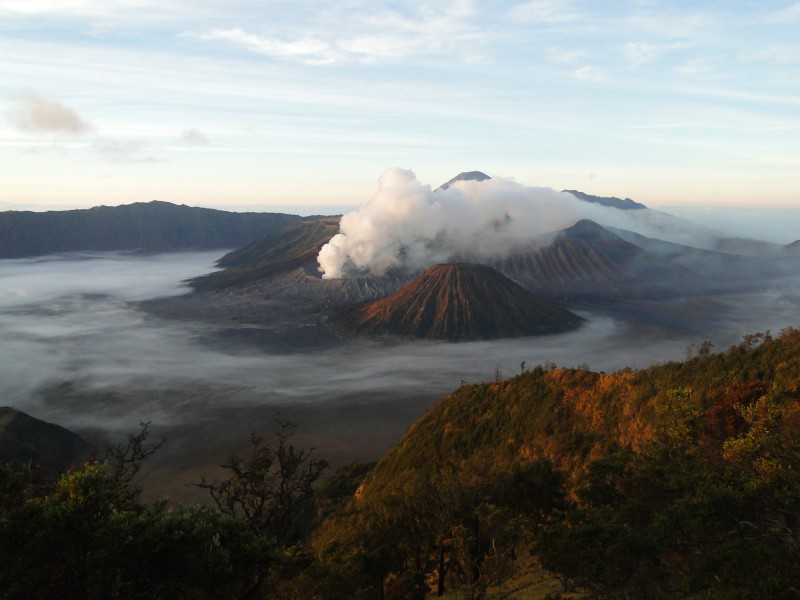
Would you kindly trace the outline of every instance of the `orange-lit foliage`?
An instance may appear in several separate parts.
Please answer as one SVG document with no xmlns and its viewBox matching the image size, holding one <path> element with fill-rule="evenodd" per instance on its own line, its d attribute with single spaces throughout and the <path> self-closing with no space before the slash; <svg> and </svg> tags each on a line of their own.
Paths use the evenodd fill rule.
<svg viewBox="0 0 800 600">
<path fill-rule="evenodd" d="M 558 513 L 541 512 L 526 525 L 534 533 L 551 531 L 548 562 L 563 578 L 577 581 L 604 597 L 655 597 L 672 587 L 702 594 L 715 586 L 746 590 L 750 597 L 766 597 L 792 573 L 786 561 L 799 533 L 783 526 L 784 513 L 800 499 L 800 483 L 795 464 L 800 457 L 800 441 L 796 441 L 800 420 L 800 332 L 789 329 L 776 338 L 764 333 L 746 337 L 743 343 L 718 354 L 703 353 L 686 362 L 672 362 L 639 371 L 627 369 L 609 375 L 581 369 L 535 368 L 507 380 L 460 387 L 428 410 L 366 478 L 358 498 L 350 507 L 353 515 L 381 514 L 387 520 L 398 498 L 387 504 L 386 490 L 398 489 L 398 482 L 417 482 L 402 490 L 417 497 L 412 521 L 392 531 L 419 531 L 416 525 L 430 519 L 438 532 L 454 514 L 487 515 L 485 491 L 503 489 L 504 476 L 542 463 L 550 466 L 563 484 L 560 493 L 549 488 L 549 500 L 559 497 L 571 504 L 564 529 L 557 529 Z M 427 579 L 435 569 L 436 539 L 420 546 L 418 538 L 411 546 L 423 552 L 415 563 Z M 334 519 L 327 526 L 328 540 L 353 538 L 352 520 L 337 525 Z M 742 580 L 742 565 L 751 565 L 753 583 Z M 477 512 L 447 512 L 454 506 L 473 506 Z M 469 587 L 476 583 L 463 579 L 449 584 Z M 507 511 L 514 505 L 493 496 Z M 390 545 L 397 551 L 399 541 L 395 533 Z M 397 561 L 388 570 L 407 568 Z"/>
<path fill-rule="evenodd" d="M 705 433 L 716 439 L 724 440 L 732 436 L 742 434 L 748 423 L 741 413 L 742 409 L 749 406 L 766 393 L 770 385 L 764 381 L 757 380 L 747 382 L 733 384 L 719 391 L 712 395 L 713 402 L 707 411 L 704 422 Z"/>
</svg>

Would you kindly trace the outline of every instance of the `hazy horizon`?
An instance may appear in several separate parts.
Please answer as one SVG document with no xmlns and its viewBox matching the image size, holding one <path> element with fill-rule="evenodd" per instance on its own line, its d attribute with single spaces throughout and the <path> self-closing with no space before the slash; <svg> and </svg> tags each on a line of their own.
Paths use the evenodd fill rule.
<svg viewBox="0 0 800 600">
<path fill-rule="evenodd" d="M 800 207 L 789 207 L 754 205 L 659 204 L 647 206 L 649 208 L 689 220 L 698 225 L 717 230 L 728 236 L 748 238 L 782 244 L 787 244 L 800 239 Z M 220 203 L 187 203 L 188 206 L 238 212 L 272 212 L 301 215 L 300 216 L 345 214 L 356 211 L 370 198 L 363 198 L 362 202 L 344 205 L 312 204 L 299 205 L 273 204 L 228 205 Z M 109 202 L 93 205 L 77 204 L 49 205 L 0 202 L 0 211 L 26 211 L 41 212 L 85 209 L 100 205 L 113 206 L 124 204 Z M 148 202 L 152 200 L 142 200 L 136 202 Z M 586 190 L 577 190 L 587 193 L 592 193 Z"/>
</svg>

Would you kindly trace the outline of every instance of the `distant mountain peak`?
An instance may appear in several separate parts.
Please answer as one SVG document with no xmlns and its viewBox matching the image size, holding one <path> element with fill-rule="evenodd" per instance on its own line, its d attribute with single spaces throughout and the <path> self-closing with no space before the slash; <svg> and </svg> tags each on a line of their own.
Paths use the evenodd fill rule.
<svg viewBox="0 0 800 600">
<path fill-rule="evenodd" d="M 480 171 L 469 171 L 460 173 L 447 182 L 438 187 L 435 191 L 444 190 L 448 189 L 452 184 L 458 181 L 482 181 L 491 179 L 491 177 Z"/>
<path fill-rule="evenodd" d="M 610 233 L 605 228 L 594 221 L 589 219 L 581 219 L 570 227 L 563 230 L 563 232 L 567 232 L 584 234 L 591 233 L 596 234 L 601 233 L 607 235 Z"/>
<path fill-rule="evenodd" d="M 591 195 L 575 190 L 563 190 L 564 193 L 568 193 L 583 201 L 623 210 L 629 210 L 646 209 L 647 207 L 643 204 L 636 202 L 629 198 L 622 199 L 615 197 L 604 197 Z"/>
<path fill-rule="evenodd" d="M 581 219 L 571 226 L 558 232 L 558 237 L 564 239 L 572 239 L 579 238 L 587 241 L 591 240 L 596 242 L 617 243 L 621 242 L 627 244 L 617 235 L 601 225 L 590 219 Z"/>
</svg>

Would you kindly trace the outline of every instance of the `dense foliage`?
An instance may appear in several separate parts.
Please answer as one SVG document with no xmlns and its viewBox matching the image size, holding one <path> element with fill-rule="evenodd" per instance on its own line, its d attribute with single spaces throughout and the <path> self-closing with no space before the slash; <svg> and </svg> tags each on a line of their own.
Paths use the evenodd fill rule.
<svg viewBox="0 0 800 600">
<path fill-rule="evenodd" d="M 433 596 L 490 599 L 500 585 L 530 569 L 545 570 L 562 583 L 564 596 L 597 598 L 800 599 L 800 332 L 788 329 L 775 339 L 768 334 L 748 335 L 741 344 L 717 355 L 704 343 L 686 361 L 608 374 L 540 366 L 510 379 L 461 387 L 435 405 L 407 432 L 405 438 L 376 465 L 349 464 L 312 489 L 326 465 L 293 445 L 284 427 L 271 443 L 255 435 L 248 456 L 230 458 L 224 465 L 228 478 L 198 483 L 209 490 L 216 506 L 171 507 L 165 502 L 143 503 L 133 482 L 138 463 L 148 455 L 145 436 L 134 437 L 105 461 L 93 461 L 66 473 L 53 485 L 38 481 L 33 470 L 0 469 L 0 593 L 3 597 L 154 598 L 250 597 L 293 600 L 423 599 Z M 517 590 L 515 598 L 542 599 L 545 594 Z"/>
<path fill-rule="evenodd" d="M 267 507 L 257 517 L 230 509 L 236 500 L 218 507 L 195 505 L 170 506 L 166 500 L 149 503 L 142 502 L 134 480 L 142 462 L 161 445 L 148 443 L 148 423 L 140 434 L 130 436 L 126 445 L 108 449 L 107 459 L 94 459 L 61 475 L 56 482 L 41 480 L 34 468 L 0 467 L 0 594 L 1 598 L 143 598 L 257 598 L 266 575 L 279 556 L 297 540 L 289 526 L 294 515 L 307 513 L 312 483 L 326 466 L 292 445 L 284 425 L 272 446 L 260 442 L 249 458 L 231 457 L 224 466 L 232 472 L 226 489 L 241 490 L 252 484 L 256 489 L 251 498 Z"/>
<path fill-rule="evenodd" d="M 345 563 L 358 575 L 364 597 L 421 597 L 428 588 L 439 594 L 456 587 L 465 598 L 479 598 L 514 571 L 514 559 L 523 547 L 532 551 L 544 567 L 564 582 L 565 589 L 579 589 L 596 598 L 800 598 L 800 437 L 800 332 L 788 330 L 775 340 L 768 334 L 752 335 L 723 354 L 711 354 L 709 344 L 702 344 L 692 359 L 642 370 L 605 374 L 576 369 L 536 368 L 511 379 L 461 388 L 432 407 L 370 474 L 347 510 L 328 520 L 314 542 L 321 561 Z"/>
</svg>

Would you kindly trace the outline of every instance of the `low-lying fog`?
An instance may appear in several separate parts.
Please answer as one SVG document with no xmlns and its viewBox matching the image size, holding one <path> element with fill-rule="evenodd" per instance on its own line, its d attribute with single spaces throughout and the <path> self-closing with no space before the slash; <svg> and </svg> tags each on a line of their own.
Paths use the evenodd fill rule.
<svg viewBox="0 0 800 600">
<path fill-rule="evenodd" d="M 168 438 L 166 447 L 154 459 L 144 485 L 178 498 L 189 497 L 182 485 L 213 469 L 232 451 L 244 451 L 250 431 L 272 432 L 276 413 L 297 423 L 298 442 L 316 446 L 318 454 L 335 462 L 378 458 L 434 400 L 462 384 L 493 379 L 497 368 L 506 377 L 519 372 L 523 360 L 528 368 L 550 361 L 560 366 L 589 365 L 592 369 L 609 371 L 628 366 L 639 367 L 684 357 L 688 345 L 708 339 L 720 350 L 739 340 L 743 334 L 795 325 L 800 301 L 793 281 L 788 293 L 778 290 L 727 299 L 724 317 L 712 322 L 706 335 L 668 333 L 582 312 L 588 322 L 576 332 L 555 336 L 463 344 L 350 342 L 330 350 L 284 355 L 271 354 L 252 346 L 235 347 L 212 343 L 214 331 L 210 325 L 159 320 L 138 309 L 135 301 L 187 292 L 181 280 L 210 271 L 221 252 L 146 255 L 95 253 L 0 261 L 0 405 L 8 405 L 99 439 L 121 441 L 126 433 L 138 431 L 140 421 L 151 420 L 155 436 Z"/>
</svg>

